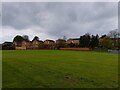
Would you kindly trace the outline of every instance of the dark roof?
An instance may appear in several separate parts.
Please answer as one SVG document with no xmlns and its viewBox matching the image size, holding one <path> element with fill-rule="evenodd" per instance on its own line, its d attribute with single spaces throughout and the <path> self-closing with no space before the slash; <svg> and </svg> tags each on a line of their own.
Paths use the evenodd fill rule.
<svg viewBox="0 0 120 90">
<path fill-rule="evenodd" d="M 21 36 L 17 35 L 14 39 L 13 42 L 23 42 L 21 41 L 31 42 L 27 39 L 25 39 Z"/>
<path fill-rule="evenodd" d="M 120 38 L 111 38 L 113 40 L 117 40 L 115 39 L 119 40 L 118 39 L 120 40 Z"/>
<path fill-rule="evenodd" d="M 43 41 L 38 39 L 39 38 L 35 38 L 30 42 L 33 42 L 35 40 L 39 42 L 42 42 L 43 44 Z"/>
<path fill-rule="evenodd" d="M 46 39 L 48 40 L 44 40 L 47 41 L 54 42 L 56 41 L 52 40 Z"/>
<path fill-rule="evenodd" d="M 8 44 L 13 44 L 13 42 L 4 42 L 3 45 Z"/>
<path fill-rule="evenodd" d="M 63 39 L 57 39 L 59 40 L 55 40 L 58 41 L 67 41 Z"/>
<path fill-rule="evenodd" d="M 69 38 L 71 39 L 67 39 L 70 40 L 80 40 L 80 38 Z"/>
<path fill-rule="evenodd" d="M 43 41 L 42 40 L 38 41 L 43 43 Z"/>
<path fill-rule="evenodd" d="M 102 39 L 108 35 L 103 35 L 99 38 Z"/>
</svg>

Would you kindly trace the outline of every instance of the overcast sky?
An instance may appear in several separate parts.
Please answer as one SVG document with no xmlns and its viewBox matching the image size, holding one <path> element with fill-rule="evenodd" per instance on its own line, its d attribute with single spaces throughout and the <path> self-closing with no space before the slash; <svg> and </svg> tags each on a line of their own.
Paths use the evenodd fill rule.
<svg viewBox="0 0 120 90">
<path fill-rule="evenodd" d="M 55 39 L 61 38 L 64 36 L 66 36 L 68 38 L 77 38 L 86 33 L 97 34 L 101 35 L 106 34 L 108 34 L 108 32 L 114 29 L 118 28 L 118 3 L 116 2 L 69 2 L 43 2 L 17 2 L 5 2 L 3 3 L 2 4 L 2 19 L 3 37 L 2 42 L 7 41 L 12 41 L 13 39 L 16 35 L 29 35 L 30 40 L 32 40 L 34 36 L 36 36 L 40 37 L 41 40 L 50 39 L 57 40 Z"/>
</svg>

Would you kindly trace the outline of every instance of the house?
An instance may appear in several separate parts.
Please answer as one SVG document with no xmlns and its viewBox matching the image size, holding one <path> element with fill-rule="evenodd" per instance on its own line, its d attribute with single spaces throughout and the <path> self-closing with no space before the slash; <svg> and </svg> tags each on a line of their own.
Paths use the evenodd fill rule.
<svg viewBox="0 0 120 90">
<path fill-rule="evenodd" d="M 79 38 L 75 38 L 71 39 L 71 38 L 67 40 L 66 43 L 67 44 L 72 44 L 70 43 L 77 45 L 81 44 L 80 43 L 79 40 L 81 39 Z"/>
<path fill-rule="evenodd" d="M 16 36 L 13 41 L 13 42 L 15 46 L 16 51 L 17 50 L 21 50 L 32 49 L 39 49 L 43 48 L 43 41 L 39 40 L 40 39 L 36 36 L 34 37 L 32 41 L 28 41 L 30 40 L 24 38 L 21 36 Z"/>
<path fill-rule="evenodd" d="M 30 48 L 31 44 L 31 42 L 26 40 L 24 40 L 20 42 L 14 42 L 15 48 L 17 50 L 25 50 L 29 48 Z"/>
<path fill-rule="evenodd" d="M 62 39 L 58 39 L 57 41 L 56 39 L 56 49 L 64 48 L 66 45 L 66 40 Z"/>
<path fill-rule="evenodd" d="M 112 49 L 120 49 L 120 38 L 119 37 L 117 38 L 113 38 L 106 35 L 104 35 L 100 37 L 99 40 L 100 41 L 104 39 L 105 37 L 109 37 L 111 39 L 112 43 Z"/>
<path fill-rule="evenodd" d="M 56 44 L 66 44 L 66 40 L 62 39 L 58 39 L 57 41 L 56 39 Z"/>
<path fill-rule="evenodd" d="M 31 42 L 29 40 L 25 39 L 21 36 L 16 36 L 13 41 L 13 43 L 15 47 L 16 50 L 25 50 L 29 48 L 30 48 L 31 44 Z"/>
<path fill-rule="evenodd" d="M 44 41 L 44 45 L 54 45 L 55 43 L 55 41 L 47 39 L 47 40 Z"/>
<path fill-rule="evenodd" d="M 114 48 L 116 49 L 120 49 L 120 38 L 111 38 L 111 39 L 113 43 Z"/>
<path fill-rule="evenodd" d="M 31 42 L 31 48 L 34 49 L 39 49 L 43 48 L 43 41 L 39 40 L 39 39 L 36 35 L 33 40 Z"/>
<path fill-rule="evenodd" d="M 47 39 L 47 40 L 44 41 L 44 48 L 47 49 L 54 49 L 55 45 L 55 41 Z"/>
<path fill-rule="evenodd" d="M 7 50 L 13 50 L 14 48 L 14 46 L 12 42 L 4 42 L 0 47 L 0 49 Z"/>
</svg>

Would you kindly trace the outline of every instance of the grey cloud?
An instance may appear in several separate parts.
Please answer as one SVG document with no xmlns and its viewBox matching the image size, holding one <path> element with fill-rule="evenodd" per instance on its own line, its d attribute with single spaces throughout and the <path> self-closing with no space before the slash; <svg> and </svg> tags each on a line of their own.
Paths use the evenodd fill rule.
<svg viewBox="0 0 120 90">
<path fill-rule="evenodd" d="M 32 29 L 39 33 L 44 33 L 50 35 L 48 36 L 53 36 L 59 38 L 65 35 L 68 37 L 78 37 L 83 34 L 87 32 L 94 34 L 98 33 L 99 34 L 107 33 L 112 29 L 117 28 L 117 7 L 118 9 L 117 3 L 109 2 L 101 2 L 97 3 L 89 2 L 81 2 L 77 3 L 73 2 L 74 3 L 66 2 L 59 2 L 53 3 L 47 2 L 41 3 L 43 2 L 27 3 L 23 2 L 19 3 L 15 3 L 11 2 L 12 3 L 3 3 L 2 11 L 3 19 L 2 17 L 3 25 L 4 26 L 9 26 L 17 30 L 24 30 L 28 28 L 33 28 L 37 27 L 37 29 Z"/>
</svg>

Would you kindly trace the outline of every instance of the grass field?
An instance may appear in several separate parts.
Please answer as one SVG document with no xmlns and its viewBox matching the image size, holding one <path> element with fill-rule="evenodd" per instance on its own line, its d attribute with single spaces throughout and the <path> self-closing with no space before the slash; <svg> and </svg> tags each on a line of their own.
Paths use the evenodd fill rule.
<svg viewBox="0 0 120 90">
<path fill-rule="evenodd" d="M 3 88 L 107 88 L 118 87 L 118 56 L 117 54 L 103 53 L 94 52 L 80 51 L 68 51 L 48 50 L 31 50 L 33 51 L 28 50 L 24 50 L 18 51 L 20 50 L 12 51 L 7 51 L 7 50 L 2 52 L 3 56 L 3 62 L 2 60 L 3 68 Z"/>
</svg>

